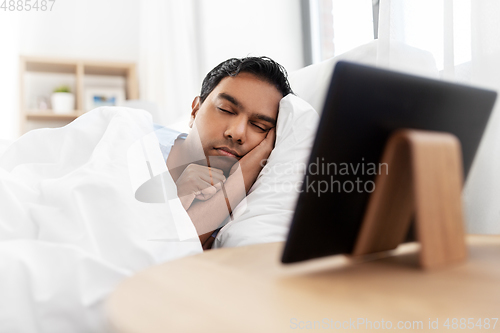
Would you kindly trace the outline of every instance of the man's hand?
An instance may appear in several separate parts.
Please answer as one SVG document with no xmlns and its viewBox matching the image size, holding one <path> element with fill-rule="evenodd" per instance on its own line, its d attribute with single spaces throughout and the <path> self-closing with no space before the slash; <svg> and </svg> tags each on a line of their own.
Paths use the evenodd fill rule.
<svg viewBox="0 0 500 333">
<path fill-rule="evenodd" d="M 263 141 L 244 156 L 232 167 L 228 179 L 224 181 L 224 185 L 225 191 L 219 191 L 212 196 L 209 200 L 193 202 L 186 199 L 187 211 L 196 228 L 196 229 L 203 245 L 212 233 L 229 215 L 229 211 L 238 205 L 252 186 L 274 147 L 275 137 L 275 129 L 273 128 L 268 133 L 266 137 Z"/>
<path fill-rule="evenodd" d="M 276 131 L 273 127 L 267 134 L 263 141 L 244 156 L 231 168 L 230 175 L 231 175 L 240 167 L 243 175 L 245 186 L 246 193 L 248 192 L 265 164 L 266 161 L 274 147 L 276 135 Z"/>
<path fill-rule="evenodd" d="M 185 169 L 180 176 L 176 183 L 178 196 L 183 206 L 186 211 L 191 205 L 195 198 L 196 199 L 204 201 L 209 199 L 217 193 L 221 189 L 221 185 L 226 179 L 222 170 L 196 164 L 190 164 Z"/>
</svg>

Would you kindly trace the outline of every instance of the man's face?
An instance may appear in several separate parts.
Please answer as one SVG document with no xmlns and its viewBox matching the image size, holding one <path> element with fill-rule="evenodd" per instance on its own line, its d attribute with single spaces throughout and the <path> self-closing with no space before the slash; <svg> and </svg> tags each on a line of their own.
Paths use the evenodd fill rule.
<svg viewBox="0 0 500 333">
<path fill-rule="evenodd" d="M 225 77 L 207 97 L 201 106 L 198 97 L 193 102 L 192 118 L 198 131 L 205 156 L 209 157 L 211 167 L 219 168 L 226 172 L 230 170 L 231 166 L 259 144 L 267 135 L 268 131 L 276 125 L 279 103 L 283 95 L 274 86 L 249 73 L 240 73 L 236 77 Z"/>
</svg>

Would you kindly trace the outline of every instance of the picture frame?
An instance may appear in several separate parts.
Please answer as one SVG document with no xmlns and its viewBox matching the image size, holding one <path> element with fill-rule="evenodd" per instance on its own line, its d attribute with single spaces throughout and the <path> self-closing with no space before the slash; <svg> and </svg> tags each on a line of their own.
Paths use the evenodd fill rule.
<svg viewBox="0 0 500 333">
<path fill-rule="evenodd" d="M 125 98 L 124 88 L 102 87 L 90 87 L 85 89 L 85 111 L 89 111 L 96 108 L 103 106 L 115 106 L 120 105 L 124 102 Z"/>
</svg>

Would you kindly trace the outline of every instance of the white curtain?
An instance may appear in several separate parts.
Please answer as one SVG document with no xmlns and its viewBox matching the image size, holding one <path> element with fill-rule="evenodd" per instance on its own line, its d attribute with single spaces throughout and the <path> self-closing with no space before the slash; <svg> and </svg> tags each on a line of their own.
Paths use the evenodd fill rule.
<svg viewBox="0 0 500 333">
<path fill-rule="evenodd" d="M 197 11 L 199 7 L 197 0 L 143 0 L 141 4 L 141 13 L 140 58 L 138 69 L 141 100 L 157 104 L 159 109 L 159 118 L 154 120 L 166 126 L 176 122 L 188 120 L 193 98 L 198 95 L 201 87 L 200 65 L 200 47 Z"/>
<path fill-rule="evenodd" d="M 9 141 L 18 137 L 19 133 L 19 97 L 18 93 L 19 89 L 19 73 L 18 69 L 19 57 L 19 45 L 18 13 L 0 10 L 0 39 L 1 43 L 0 54 L 0 140 L 5 140 Z M 0 141 L 0 152 L 4 144 Z"/>
<path fill-rule="evenodd" d="M 379 62 L 390 62 L 392 46 L 404 44 L 426 50 L 433 55 L 441 78 L 500 91 L 500 19 L 500 1 L 496 0 L 380 0 L 379 38 Z M 497 102 L 468 178 L 464 192 L 465 207 L 468 233 L 500 233 L 500 102 Z M 404 66 L 411 67 L 411 62 Z"/>
</svg>

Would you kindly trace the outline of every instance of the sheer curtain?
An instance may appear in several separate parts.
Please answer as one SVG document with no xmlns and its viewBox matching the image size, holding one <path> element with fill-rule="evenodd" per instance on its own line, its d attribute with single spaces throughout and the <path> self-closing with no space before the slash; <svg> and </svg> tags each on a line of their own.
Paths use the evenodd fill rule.
<svg viewBox="0 0 500 333">
<path fill-rule="evenodd" d="M 0 11 L 0 39 L 1 43 L 0 56 L 0 153 L 5 140 L 9 141 L 15 139 L 19 134 L 19 119 L 18 112 L 19 106 L 18 83 L 19 75 L 18 69 L 19 57 L 19 35 L 18 28 L 19 22 L 17 13 Z"/>
<path fill-rule="evenodd" d="M 428 51 L 433 55 L 441 78 L 447 80 L 484 87 L 500 92 L 500 19 L 500 1 L 494 0 L 380 0 L 379 37 L 379 49 L 378 54 L 380 63 L 390 63 L 393 46 L 400 45 L 407 45 Z M 464 198 L 468 232 L 473 233 L 500 233 L 500 103 L 497 101 L 465 187 Z M 404 65 L 410 68 L 412 63 Z"/>
<path fill-rule="evenodd" d="M 141 99 L 158 105 L 159 123 L 166 125 L 189 119 L 192 99 L 199 93 L 202 77 L 200 77 L 200 47 L 197 12 L 199 7 L 198 0 L 185 0 L 181 1 L 169 0 L 143 0 L 141 4 L 141 12 L 140 59 L 138 67 L 140 92 Z"/>
</svg>

